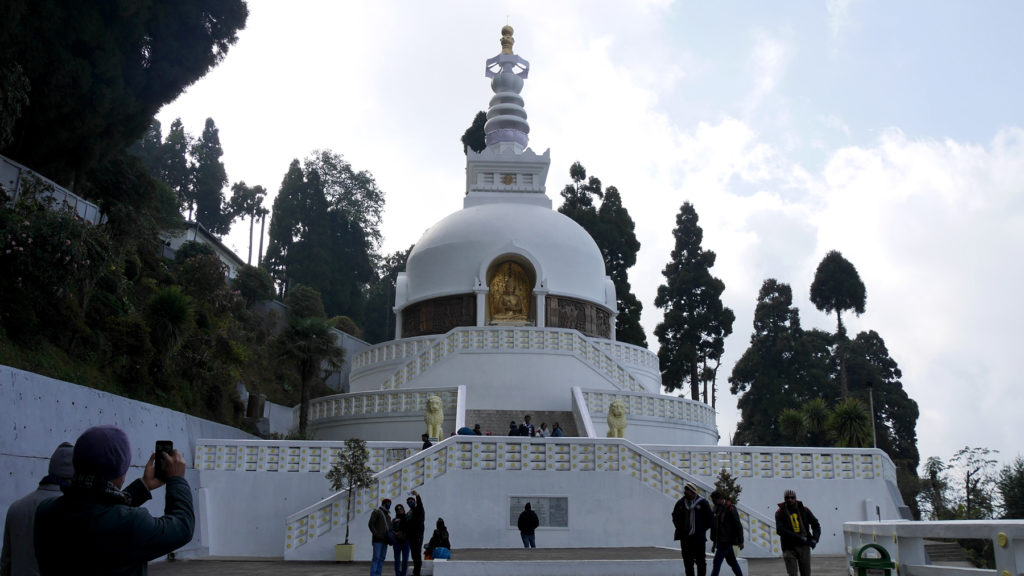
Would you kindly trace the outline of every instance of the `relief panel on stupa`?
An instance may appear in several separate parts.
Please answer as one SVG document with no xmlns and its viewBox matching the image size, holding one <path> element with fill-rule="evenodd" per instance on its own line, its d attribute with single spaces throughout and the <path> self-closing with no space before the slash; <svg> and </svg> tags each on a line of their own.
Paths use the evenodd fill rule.
<svg viewBox="0 0 1024 576">
<path fill-rule="evenodd" d="M 611 338 L 611 314 L 606 310 L 594 304 L 575 299 L 555 296 L 548 296 L 546 300 L 546 326 L 550 327 L 575 329 L 587 336 L 605 338 Z"/>
<path fill-rule="evenodd" d="M 471 294 L 465 294 L 432 299 L 412 305 L 403 311 L 402 326 L 402 336 L 407 338 L 417 336 L 446 333 L 453 328 L 460 326 L 474 326 L 476 322 L 475 296 Z"/>
<path fill-rule="evenodd" d="M 489 325 L 500 325 L 521 326 L 531 324 L 530 317 L 530 305 L 533 283 L 528 272 L 517 262 L 509 260 L 501 263 L 495 267 L 488 285 L 489 289 L 488 295 Z"/>
</svg>

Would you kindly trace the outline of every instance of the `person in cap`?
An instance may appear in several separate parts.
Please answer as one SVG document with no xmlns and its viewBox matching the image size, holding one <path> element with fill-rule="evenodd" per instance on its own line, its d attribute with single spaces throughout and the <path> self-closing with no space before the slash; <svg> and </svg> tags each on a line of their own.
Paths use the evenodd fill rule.
<svg viewBox="0 0 1024 576">
<path fill-rule="evenodd" d="M 695 484 L 688 482 L 684 485 L 684 494 L 674 505 L 671 516 L 674 527 L 674 540 L 680 541 L 680 548 L 686 576 L 694 576 L 694 567 L 698 576 L 705 576 L 707 567 L 706 556 L 706 534 L 711 526 L 713 517 L 711 507 L 707 500 L 700 496 Z"/>
<path fill-rule="evenodd" d="M 40 503 L 61 496 L 60 488 L 70 483 L 74 473 L 72 461 L 73 445 L 65 441 L 57 447 L 49 461 L 48 474 L 41 479 L 36 490 L 15 501 L 8 509 L 5 524 L 2 549 L 0 556 L 0 576 L 37 576 L 39 572 L 33 540 L 35 515 Z"/>
<path fill-rule="evenodd" d="M 63 496 L 40 504 L 35 521 L 35 545 L 41 576 L 86 573 L 146 575 L 148 561 L 161 557 L 185 545 L 192 539 L 195 522 L 190 488 L 184 477 L 186 466 L 183 456 L 176 449 L 172 455 L 161 453 L 167 467 L 167 477 L 163 480 L 156 477 L 154 464 L 157 454 L 152 454 L 144 467 L 143 476 L 122 490 L 131 459 L 130 441 L 124 431 L 114 426 L 97 426 L 88 429 L 77 439 L 73 451 L 74 476 L 70 485 L 63 489 Z M 165 486 L 165 508 L 163 517 L 154 518 L 141 505 L 152 497 L 151 491 Z"/>
<path fill-rule="evenodd" d="M 413 562 L 413 576 L 420 576 L 422 564 L 422 550 L 425 527 L 425 511 L 421 497 L 416 490 L 412 490 L 406 502 L 409 508 L 406 519 L 406 534 L 409 544 Z"/>
<path fill-rule="evenodd" d="M 380 506 L 372 511 L 367 525 L 371 533 L 373 551 L 370 570 L 371 576 L 381 576 L 388 547 L 393 541 L 391 520 L 390 516 L 391 500 L 385 497 L 381 502 Z"/>
<path fill-rule="evenodd" d="M 786 490 L 784 494 L 784 501 L 779 503 L 775 516 L 776 530 L 781 540 L 781 547 L 788 576 L 811 576 L 810 550 L 816 546 L 821 534 L 821 528 L 818 520 L 811 511 L 796 498 L 796 493 L 792 490 Z"/>
<path fill-rule="evenodd" d="M 727 562 L 735 576 L 743 576 L 741 568 L 736 558 L 733 546 L 737 546 L 741 551 L 744 546 L 743 527 L 735 506 L 725 498 L 723 493 L 716 490 L 710 496 L 714 506 L 714 518 L 712 528 L 712 549 L 715 553 L 711 576 L 718 576 L 723 561 Z"/>
<path fill-rule="evenodd" d="M 524 548 L 536 548 L 535 535 L 535 531 L 539 526 L 539 517 L 532 509 L 530 503 L 526 503 L 523 510 L 519 516 L 517 521 L 517 525 L 520 532 Z"/>
</svg>

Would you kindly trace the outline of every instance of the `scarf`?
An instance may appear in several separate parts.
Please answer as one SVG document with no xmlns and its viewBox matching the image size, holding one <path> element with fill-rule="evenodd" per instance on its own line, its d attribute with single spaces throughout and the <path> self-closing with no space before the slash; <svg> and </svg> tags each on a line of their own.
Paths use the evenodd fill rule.
<svg viewBox="0 0 1024 576">
<path fill-rule="evenodd" d="M 130 494 L 119 489 L 111 482 L 102 480 L 95 475 L 75 474 L 70 486 L 63 488 L 64 493 L 73 498 L 88 499 L 96 499 L 104 504 L 111 505 L 123 504 L 131 506 L 131 498 Z"/>
<path fill-rule="evenodd" d="M 684 499 L 684 504 L 689 514 L 689 530 L 688 535 L 695 535 L 695 513 L 697 505 L 702 499 L 700 496 L 696 496 L 692 501 Z"/>
</svg>

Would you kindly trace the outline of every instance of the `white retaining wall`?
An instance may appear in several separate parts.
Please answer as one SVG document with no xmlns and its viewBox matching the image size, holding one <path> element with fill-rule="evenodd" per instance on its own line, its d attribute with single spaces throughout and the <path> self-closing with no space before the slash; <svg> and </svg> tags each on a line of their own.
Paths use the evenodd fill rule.
<svg viewBox="0 0 1024 576">
<path fill-rule="evenodd" d="M 241 430 L 159 407 L 5 366 L 0 367 L 0 479 L 0 527 L 4 522 L 9 505 L 15 500 L 36 489 L 39 480 L 47 474 L 49 457 L 62 441 L 74 442 L 88 427 L 101 424 L 117 425 L 128 433 L 132 447 L 132 464 L 125 482 L 130 482 L 140 476 L 157 440 L 171 440 L 188 462 L 193 461 L 198 438 L 255 438 Z M 192 489 L 198 515 L 205 513 L 199 491 L 199 472 L 190 468 L 186 475 Z M 164 498 L 162 489 L 158 489 L 147 507 L 154 516 L 163 516 Z M 202 550 L 205 546 L 202 541 L 207 536 L 197 529 L 194 540 L 182 550 Z"/>
</svg>

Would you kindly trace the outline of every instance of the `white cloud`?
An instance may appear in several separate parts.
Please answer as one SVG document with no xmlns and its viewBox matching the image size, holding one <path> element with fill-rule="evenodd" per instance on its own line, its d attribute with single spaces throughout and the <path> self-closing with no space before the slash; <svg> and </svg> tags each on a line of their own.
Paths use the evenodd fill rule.
<svg viewBox="0 0 1024 576">
<path fill-rule="evenodd" d="M 838 39 L 843 29 L 850 24 L 850 8 L 855 0 L 828 0 L 826 5 L 827 9 L 829 29 L 833 40 Z"/>
<path fill-rule="evenodd" d="M 760 106 L 765 99 L 774 92 L 782 76 L 784 75 L 791 56 L 789 47 L 781 41 L 762 32 L 755 35 L 755 43 L 750 55 L 750 66 L 752 77 L 753 87 L 744 104 L 744 108 L 747 115 L 753 114 Z"/>
</svg>

